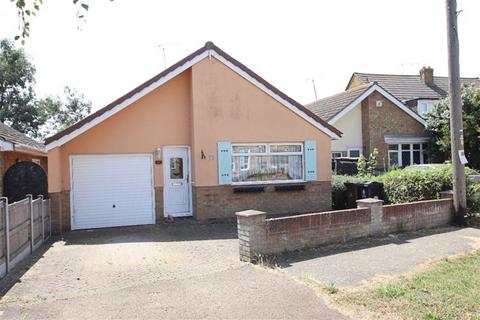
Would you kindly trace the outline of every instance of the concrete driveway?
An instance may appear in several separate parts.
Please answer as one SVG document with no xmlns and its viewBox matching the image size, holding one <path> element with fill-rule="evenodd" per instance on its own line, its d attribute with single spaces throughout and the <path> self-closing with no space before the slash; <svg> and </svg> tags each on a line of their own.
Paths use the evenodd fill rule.
<svg viewBox="0 0 480 320">
<path fill-rule="evenodd" d="M 19 268 L 0 282 L 3 292 L 7 291 L 0 302 L 0 318 L 5 319 L 133 319 L 198 318 L 338 319 L 345 319 L 342 315 L 326 307 L 322 299 L 313 290 L 282 273 L 239 262 L 236 226 L 232 224 L 218 224 L 208 225 L 183 223 L 172 225 L 160 225 L 75 232 L 66 235 L 64 239 L 54 242 L 51 247 L 44 251 L 43 256 L 33 261 L 30 268 Z"/>
</svg>

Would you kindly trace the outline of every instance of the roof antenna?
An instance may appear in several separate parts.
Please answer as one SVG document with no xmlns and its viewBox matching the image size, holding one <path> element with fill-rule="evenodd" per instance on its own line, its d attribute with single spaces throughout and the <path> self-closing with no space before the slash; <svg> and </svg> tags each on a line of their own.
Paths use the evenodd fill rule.
<svg viewBox="0 0 480 320">
<path fill-rule="evenodd" d="M 166 44 L 161 44 L 157 45 L 157 47 L 162 49 L 163 55 L 163 59 L 164 69 L 168 68 L 167 67 L 166 56 L 166 48 L 168 47 L 178 45 L 175 43 L 168 43 Z"/>
<path fill-rule="evenodd" d="M 307 79 L 307 81 L 311 80 L 313 88 L 315 99 L 315 101 L 318 100 L 316 88 L 315 82 L 313 78 L 309 79 Z"/>
</svg>

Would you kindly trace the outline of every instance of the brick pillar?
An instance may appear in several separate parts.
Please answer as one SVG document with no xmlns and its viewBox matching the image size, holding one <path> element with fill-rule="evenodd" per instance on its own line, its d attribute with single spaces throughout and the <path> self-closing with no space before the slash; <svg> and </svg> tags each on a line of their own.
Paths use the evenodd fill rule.
<svg viewBox="0 0 480 320">
<path fill-rule="evenodd" d="M 371 216 L 370 229 L 370 235 L 381 235 L 383 232 L 383 226 L 382 222 L 383 218 L 383 200 L 370 198 L 365 199 L 357 200 L 357 208 L 369 208 Z"/>
<path fill-rule="evenodd" d="M 255 262 L 259 254 L 263 253 L 266 245 L 266 213 L 264 212 L 253 210 L 247 210 L 236 213 L 237 219 L 237 224 L 239 243 L 239 253 L 241 261 L 250 262 Z"/>
</svg>

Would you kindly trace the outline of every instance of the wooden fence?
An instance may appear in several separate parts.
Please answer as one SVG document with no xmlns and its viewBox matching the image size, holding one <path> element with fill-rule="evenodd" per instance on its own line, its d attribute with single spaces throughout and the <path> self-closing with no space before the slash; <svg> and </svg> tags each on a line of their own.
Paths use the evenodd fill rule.
<svg viewBox="0 0 480 320">
<path fill-rule="evenodd" d="M 28 195 L 26 199 L 10 204 L 8 203 L 8 199 L 5 197 L 0 198 L 0 277 L 4 276 L 17 264 L 30 255 L 46 241 L 51 235 L 51 210 L 50 199 L 45 199 L 41 196 L 35 199 Z"/>
</svg>

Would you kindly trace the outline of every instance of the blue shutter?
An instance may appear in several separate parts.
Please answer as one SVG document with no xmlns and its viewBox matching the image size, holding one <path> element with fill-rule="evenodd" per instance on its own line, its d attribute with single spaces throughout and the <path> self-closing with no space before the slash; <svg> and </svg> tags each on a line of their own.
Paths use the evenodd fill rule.
<svg viewBox="0 0 480 320">
<path fill-rule="evenodd" d="M 306 140 L 305 143 L 305 180 L 309 181 L 316 180 L 317 180 L 317 154 L 316 141 L 314 140 Z"/>
<path fill-rule="evenodd" d="M 219 184 L 221 185 L 232 184 L 232 151 L 231 142 L 221 141 L 218 144 L 218 170 Z"/>
</svg>

